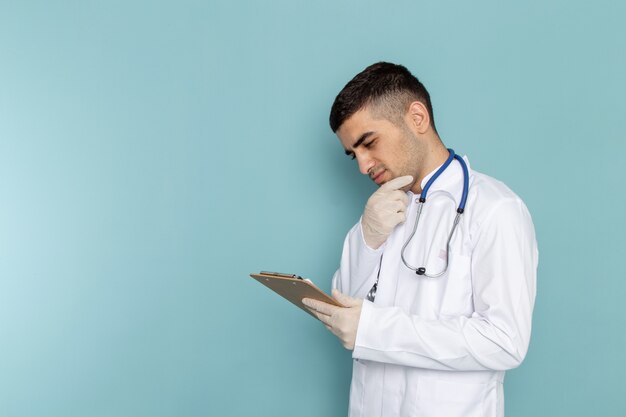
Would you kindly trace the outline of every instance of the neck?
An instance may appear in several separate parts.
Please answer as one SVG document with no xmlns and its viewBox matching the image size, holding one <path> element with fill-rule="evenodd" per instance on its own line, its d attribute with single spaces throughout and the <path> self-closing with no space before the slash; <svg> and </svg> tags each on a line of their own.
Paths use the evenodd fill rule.
<svg viewBox="0 0 626 417">
<path fill-rule="evenodd" d="M 449 152 L 442 142 L 438 141 L 435 145 L 428 149 L 424 157 L 423 162 L 417 175 L 417 179 L 411 190 L 414 194 L 420 194 L 422 191 L 422 181 L 426 176 L 444 163 L 449 156 Z"/>
</svg>

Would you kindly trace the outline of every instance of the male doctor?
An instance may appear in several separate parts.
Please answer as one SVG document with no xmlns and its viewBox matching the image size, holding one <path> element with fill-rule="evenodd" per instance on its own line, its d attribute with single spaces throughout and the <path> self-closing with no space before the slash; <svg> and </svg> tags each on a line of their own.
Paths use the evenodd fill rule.
<svg viewBox="0 0 626 417">
<path fill-rule="evenodd" d="M 370 66 L 353 78 L 337 96 L 331 110 L 330 125 L 339 138 L 346 154 L 357 161 L 360 171 L 380 186 L 367 201 L 362 217 L 346 236 L 339 270 L 333 276 L 333 296 L 346 307 L 337 307 L 310 299 L 303 300 L 308 307 L 342 343 L 344 347 L 353 351 L 353 367 L 349 411 L 350 416 L 492 417 L 504 415 L 503 386 L 505 371 L 519 366 L 527 352 L 531 330 L 531 318 L 535 298 L 538 255 L 533 224 L 525 203 L 503 183 L 469 168 L 468 202 L 457 226 L 448 242 L 463 190 L 464 177 L 461 163 L 455 159 L 431 182 L 414 237 L 402 251 L 415 225 L 419 199 L 424 187 L 451 155 L 437 134 L 429 94 L 421 83 L 403 66 L 382 62 Z M 406 263 L 417 268 L 408 268 L 400 256 L 403 251 Z"/>
</svg>

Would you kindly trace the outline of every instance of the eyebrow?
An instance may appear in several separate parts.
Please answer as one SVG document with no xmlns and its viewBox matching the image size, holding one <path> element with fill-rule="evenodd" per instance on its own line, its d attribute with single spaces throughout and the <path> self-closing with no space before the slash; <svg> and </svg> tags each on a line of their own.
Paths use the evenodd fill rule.
<svg viewBox="0 0 626 417">
<path fill-rule="evenodd" d="M 352 149 L 354 149 L 358 147 L 369 137 L 375 133 L 376 132 L 370 131 L 363 133 L 356 142 L 352 145 Z M 345 154 L 349 156 L 353 153 L 351 150 L 345 150 Z"/>
</svg>

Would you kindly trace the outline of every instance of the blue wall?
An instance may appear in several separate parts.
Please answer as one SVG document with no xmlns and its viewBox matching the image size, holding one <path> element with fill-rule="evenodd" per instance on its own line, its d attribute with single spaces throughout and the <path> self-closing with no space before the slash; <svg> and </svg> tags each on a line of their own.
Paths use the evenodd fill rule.
<svg viewBox="0 0 626 417">
<path fill-rule="evenodd" d="M 338 261 L 344 234 L 357 219 L 373 186 L 345 156 L 326 123 L 333 97 L 354 74 L 375 61 L 387 60 L 407 65 L 431 90 L 439 130 L 446 144 L 471 157 L 473 168 L 501 179 L 525 199 L 533 215 L 540 248 L 540 270 L 531 349 L 522 367 L 507 374 L 507 416 L 626 416 L 623 394 L 626 342 L 625 210 L 625 180 L 626 5 L 618 1 L 432 2 L 402 0 L 386 2 L 344 0 L 248 2 L 225 1 L 0 1 L 0 416 L 345 416 L 350 374 L 350 355 L 322 326 L 247 277 L 250 272 L 266 269 L 295 272 L 311 278 L 326 289 Z"/>
</svg>

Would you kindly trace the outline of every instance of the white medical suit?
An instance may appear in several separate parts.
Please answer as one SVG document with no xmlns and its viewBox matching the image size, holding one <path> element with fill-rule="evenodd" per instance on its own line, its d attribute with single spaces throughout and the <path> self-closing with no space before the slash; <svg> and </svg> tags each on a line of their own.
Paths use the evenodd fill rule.
<svg viewBox="0 0 626 417">
<path fill-rule="evenodd" d="M 517 367 L 526 356 L 531 330 L 531 318 L 535 298 L 538 255 L 534 228 L 529 212 L 521 199 L 502 183 L 470 168 L 469 192 L 465 211 L 450 244 L 449 265 L 446 273 L 437 279 L 420 276 L 402 264 L 400 252 L 415 223 L 417 195 L 410 193 L 406 222 L 396 227 L 383 246 L 373 251 L 364 242 L 360 222 L 351 229 L 345 240 L 340 267 L 333 278 L 333 287 L 351 296 L 364 299 L 380 275 L 375 302 L 364 300 L 355 343 L 349 412 L 350 417 L 500 417 L 504 415 L 503 384 L 505 370 Z M 405 258 L 414 266 L 425 266 L 428 274 L 435 274 L 445 269 L 446 243 L 463 189 L 463 174 L 459 163 L 454 161 L 431 185 L 415 236 L 407 248 Z M 423 188 L 433 172 L 422 181 Z"/>
</svg>

